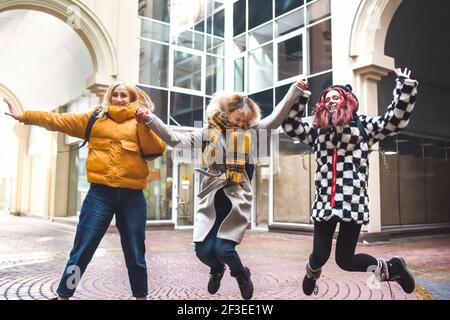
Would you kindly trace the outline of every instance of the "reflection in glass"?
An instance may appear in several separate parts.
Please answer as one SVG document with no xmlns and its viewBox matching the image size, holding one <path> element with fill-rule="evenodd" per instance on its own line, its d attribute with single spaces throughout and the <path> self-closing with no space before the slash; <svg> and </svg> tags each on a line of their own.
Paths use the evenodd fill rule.
<svg viewBox="0 0 450 320">
<path fill-rule="evenodd" d="M 162 21 L 166 22 L 170 22 L 169 15 L 169 0 L 139 0 L 138 7 L 138 15 Z"/>
<path fill-rule="evenodd" d="M 307 6 L 307 24 L 311 24 L 330 15 L 331 11 L 330 2 L 330 0 L 318 0 L 318 1 L 311 4 Z"/>
<path fill-rule="evenodd" d="M 303 5 L 304 4 L 304 0 L 275 0 L 275 13 L 276 17 L 281 15 L 287 12 Z"/>
<path fill-rule="evenodd" d="M 279 81 L 296 76 L 303 74 L 303 49 L 302 36 L 300 35 L 279 43 L 278 44 L 278 79 Z"/>
<path fill-rule="evenodd" d="M 277 20 L 276 24 L 277 28 L 277 35 L 280 36 L 288 33 L 292 31 L 297 30 L 302 27 L 304 26 L 304 10 L 303 8 L 299 10 L 298 10 L 283 17 Z"/>
<path fill-rule="evenodd" d="M 239 55 L 240 53 L 245 52 L 247 47 L 246 44 L 246 34 L 243 35 L 234 39 L 234 53 L 235 55 Z"/>
<path fill-rule="evenodd" d="M 169 25 L 165 24 L 155 21 L 153 21 L 141 18 L 141 37 L 148 38 L 148 39 L 157 40 L 162 42 L 169 43 L 170 34 Z"/>
<path fill-rule="evenodd" d="M 194 55 L 184 52 L 178 51 L 174 51 L 174 86 L 194 90 L 201 91 L 201 56 Z"/>
<path fill-rule="evenodd" d="M 143 84 L 156 86 L 161 87 L 168 87 L 168 74 L 169 52 L 169 46 L 164 45 L 144 40 L 141 40 L 140 57 L 140 66 L 139 83 Z"/>
<path fill-rule="evenodd" d="M 313 74 L 328 70 L 332 68 L 332 41 L 331 24 L 331 20 L 327 20 L 312 27 L 308 28 L 309 36 L 309 74 Z"/>
<path fill-rule="evenodd" d="M 224 59 L 212 56 L 206 55 L 206 95 L 213 95 L 217 91 L 224 91 Z"/>
<path fill-rule="evenodd" d="M 146 189 L 144 189 L 144 196 L 147 203 L 147 219 L 152 220 L 171 220 L 172 216 L 172 186 L 173 166 L 171 154 L 171 151 L 165 151 L 163 156 L 148 162 L 149 166 L 148 184 Z"/>
<path fill-rule="evenodd" d="M 193 127 L 195 121 L 203 122 L 203 98 L 199 96 L 192 95 L 174 92 L 171 92 L 170 99 L 170 114 L 171 118 L 169 124 L 176 125 Z"/>
<path fill-rule="evenodd" d="M 249 50 L 259 47 L 265 43 L 272 40 L 273 38 L 273 30 L 272 23 L 270 23 L 250 32 L 249 37 Z"/>
<path fill-rule="evenodd" d="M 234 63 L 234 90 L 238 92 L 244 92 L 245 70 L 244 66 L 245 62 L 245 60 L 242 56 L 242 58 L 236 59 Z"/>
<path fill-rule="evenodd" d="M 139 86 L 140 89 L 147 93 L 154 104 L 155 108 L 153 112 L 156 116 L 157 116 L 165 123 L 167 123 L 168 101 L 168 91 L 164 90 L 157 89 Z"/>
<path fill-rule="evenodd" d="M 248 84 L 250 92 L 254 92 L 271 86 L 273 85 L 273 51 L 271 43 L 265 46 L 264 46 L 249 53 L 249 82 Z"/>
</svg>

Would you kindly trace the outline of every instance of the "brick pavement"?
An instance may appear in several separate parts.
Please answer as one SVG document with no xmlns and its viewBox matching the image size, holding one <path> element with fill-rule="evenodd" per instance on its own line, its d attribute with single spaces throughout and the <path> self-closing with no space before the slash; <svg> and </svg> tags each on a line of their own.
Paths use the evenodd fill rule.
<svg viewBox="0 0 450 320">
<path fill-rule="evenodd" d="M 320 294 L 306 297 L 301 290 L 301 282 L 304 272 L 304 266 L 312 246 L 311 237 L 298 235 L 248 231 L 238 250 L 244 263 L 250 267 L 255 288 L 254 300 L 301 300 L 305 299 L 338 300 L 372 299 L 383 300 L 450 299 L 450 237 L 411 239 L 393 242 L 358 246 L 357 251 L 371 254 L 377 257 L 389 258 L 395 255 L 403 255 L 417 279 L 417 288 L 414 294 L 405 294 L 396 283 L 391 284 L 393 298 L 386 283 L 370 288 L 367 284 L 370 274 L 344 272 L 336 266 L 333 254 L 323 271 L 323 275 L 318 282 Z M 0 215 L 0 299 L 47 299 L 53 296 L 74 237 L 74 227 L 57 224 L 38 219 Z M 235 279 L 226 271 L 219 293 L 210 296 L 206 290 L 209 269 L 196 259 L 191 241 L 192 230 L 164 231 L 150 230 L 146 239 L 149 282 L 149 299 L 161 300 L 182 299 L 190 300 L 207 299 L 241 300 Z M 81 282 L 73 299 L 131 299 L 127 273 L 117 233 L 107 233 Z"/>
</svg>

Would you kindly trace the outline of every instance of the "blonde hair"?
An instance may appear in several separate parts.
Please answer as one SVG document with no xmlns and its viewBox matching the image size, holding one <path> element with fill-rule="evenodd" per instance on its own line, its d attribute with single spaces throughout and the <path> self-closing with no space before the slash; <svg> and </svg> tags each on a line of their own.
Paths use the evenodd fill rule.
<svg viewBox="0 0 450 320">
<path fill-rule="evenodd" d="M 139 107 L 148 108 L 152 113 L 154 110 L 154 104 L 150 98 L 147 93 L 135 86 L 122 82 L 116 83 L 110 86 L 107 90 L 105 94 L 102 102 L 98 109 L 102 109 L 97 118 L 102 118 L 106 116 L 106 114 L 111 103 L 111 98 L 114 91 L 118 86 L 124 86 L 127 90 L 130 96 L 130 103 L 134 103 L 137 102 Z"/>
<path fill-rule="evenodd" d="M 241 95 L 236 93 L 229 94 L 221 93 L 216 93 L 214 97 L 208 105 L 205 112 L 206 114 L 207 120 L 210 120 L 216 111 L 220 111 L 228 115 L 237 110 L 241 110 L 244 114 L 245 119 L 249 127 L 261 119 L 261 111 L 259 105 L 255 101 L 250 98 Z"/>
</svg>

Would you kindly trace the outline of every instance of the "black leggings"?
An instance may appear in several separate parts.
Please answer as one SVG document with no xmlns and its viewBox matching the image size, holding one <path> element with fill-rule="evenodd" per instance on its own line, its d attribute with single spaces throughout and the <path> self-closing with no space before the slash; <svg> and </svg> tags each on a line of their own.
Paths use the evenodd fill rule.
<svg viewBox="0 0 450 320">
<path fill-rule="evenodd" d="M 367 254 L 355 254 L 355 250 L 360 231 L 362 225 L 351 222 L 341 222 L 338 236 L 336 246 L 335 260 L 338 266 L 344 270 L 349 271 L 366 272 L 370 266 L 377 266 L 377 259 Z M 309 258 L 310 265 L 312 269 L 319 269 L 326 263 L 329 258 L 331 251 L 333 235 L 337 225 L 337 219 L 329 219 L 329 221 L 315 222 L 314 227 L 314 232 L 313 251 Z"/>
</svg>

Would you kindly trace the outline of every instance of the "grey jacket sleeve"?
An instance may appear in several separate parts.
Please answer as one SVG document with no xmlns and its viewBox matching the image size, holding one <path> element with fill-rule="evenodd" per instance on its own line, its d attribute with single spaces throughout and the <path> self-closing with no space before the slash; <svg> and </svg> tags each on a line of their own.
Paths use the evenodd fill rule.
<svg viewBox="0 0 450 320">
<path fill-rule="evenodd" d="M 272 130 L 278 128 L 287 117 L 293 105 L 299 102 L 299 98 L 302 96 L 309 97 L 311 93 L 308 91 L 304 91 L 298 87 L 294 83 L 290 88 L 288 92 L 280 103 L 276 107 L 270 115 L 261 120 L 254 124 L 251 128 L 256 130 L 265 129 Z"/>
<path fill-rule="evenodd" d="M 178 133 L 173 130 L 166 124 L 154 114 L 150 114 L 150 118 L 144 124 L 151 129 L 167 144 L 172 147 L 177 148 L 188 149 L 201 148 L 204 137 L 207 128 L 201 128 L 188 133 Z"/>
</svg>

